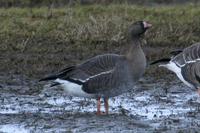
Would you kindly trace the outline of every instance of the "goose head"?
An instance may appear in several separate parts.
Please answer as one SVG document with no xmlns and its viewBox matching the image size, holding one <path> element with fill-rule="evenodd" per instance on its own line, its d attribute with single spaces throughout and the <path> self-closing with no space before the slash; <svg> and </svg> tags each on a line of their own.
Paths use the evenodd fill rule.
<svg viewBox="0 0 200 133">
<path fill-rule="evenodd" d="M 140 38 L 146 31 L 148 29 L 153 25 L 145 21 L 138 21 L 134 23 L 129 27 L 129 35 L 130 39 L 136 38 Z"/>
</svg>

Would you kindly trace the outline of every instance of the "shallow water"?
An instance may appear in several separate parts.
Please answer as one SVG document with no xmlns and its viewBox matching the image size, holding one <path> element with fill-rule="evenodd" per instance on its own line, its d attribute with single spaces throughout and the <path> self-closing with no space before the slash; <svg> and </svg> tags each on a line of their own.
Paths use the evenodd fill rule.
<svg viewBox="0 0 200 133">
<path fill-rule="evenodd" d="M 107 116 L 99 116 L 95 115 L 96 107 L 96 101 L 93 99 L 89 99 L 70 97 L 59 88 L 49 88 L 47 83 L 42 91 L 37 91 L 41 88 L 36 81 L 29 80 L 24 77 L 14 76 L 12 80 L 3 82 L 0 85 L 0 129 L 1 132 L 17 133 L 42 132 L 115 132 L 119 131 L 128 132 L 177 132 L 181 131 L 186 132 L 200 132 L 200 98 L 195 91 L 190 89 L 177 80 L 171 80 L 169 83 L 164 80 L 157 80 L 150 78 L 143 79 L 134 87 L 134 91 L 110 99 L 110 114 Z M 5 77 L 0 77 L 2 82 Z"/>
</svg>

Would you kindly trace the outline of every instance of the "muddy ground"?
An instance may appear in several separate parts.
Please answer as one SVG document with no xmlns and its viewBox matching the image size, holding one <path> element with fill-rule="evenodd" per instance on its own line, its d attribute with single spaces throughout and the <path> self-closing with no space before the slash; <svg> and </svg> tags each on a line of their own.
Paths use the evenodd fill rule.
<svg viewBox="0 0 200 133">
<path fill-rule="evenodd" d="M 200 98 L 195 91 L 190 89 L 181 83 L 171 72 L 161 69 L 154 68 L 146 71 L 146 73 L 139 83 L 134 87 L 133 91 L 110 99 L 110 114 L 107 116 L 96 116 L 96 101 L 92 99 L 77 98 L 68 96 L 61 88 L 49 88 L 49 83 L 37 83 L 39 78 L 67 67 L 81 62 L 96 55 L 107 53 L 124 53 L 128 50 L 126 39 L 127 26 L 133 21 L 138 20 L 144 20 L 152 22 L 153 26 L 145 36 L 144 45 L 144 51 L 149 62 L 162 57 L 168 57 L 170 51 L 187 47 L 193 43 L 200 41 L 199 35 L 200 19 L 199 17 L 200 9 L 198 5 L 163 7 L 158 6 L 157 8 L 147 7 L 143 8 L 135 6 L 125 5 L 102 6 L 97 5 L 93 6 L 83 6 L 67 7 L 49 10 L 49 8 L 15 8 L 1 9 L 0 14 L 1 21 L 0 25 L 1 29 L 0 40 L 0 132 L 18 133 L 36 132 L 40 133 L 49 132 L 132 132 L 181 132 L 200 132 Z"/>
<path fill-rule="evenodd" d="M 96 101 L 93 99 L 86 99 L 67 96 L 61 88 L 49 88 L 48 84 L 39 84 L 36 80 L 32 80 L 27 77 L 19 75 L 11 76 L 1 74 L 0 81 L 2 81 L 0 85 L 0 131 L 12 133 L 17 132 L 22 133 L 37 132 L 35 133 L 46 132 L 125 132 L 181 132 L 200 132 L 200 98 L 195 90 L 190 89 L 184 85 L 171 73 L 162 79 L 155 79 L 151 77 L 145 77 L 134 87 L 133 91 L 110 99 L 110 115 L 97 116 L 95 113 L 96 109 Z"/>
</svg>

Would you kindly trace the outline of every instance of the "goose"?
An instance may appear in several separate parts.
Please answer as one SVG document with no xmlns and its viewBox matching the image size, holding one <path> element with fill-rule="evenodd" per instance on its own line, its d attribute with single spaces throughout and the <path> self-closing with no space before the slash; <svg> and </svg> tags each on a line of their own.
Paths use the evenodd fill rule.
<svg viewBox="0 0 200 133">
<path fill-rule="evenodd" d="M 186 85 L 191 88 L 193 88 L 197 89 L 198 94 L 200 95 L 200 43 L 196 43 L 182 50 L 179 50 L 171 52 L 173 56 L 170 58 L 165 58 L 157 60 L 151 63 L 151 65 L 154 64 L 162 62 L 167 62 L 166 64 L 162 64 L 158 66 L 166 68 L 175 73 L 180 80 Z"/>
<path fill-rule="evenodd" d="M 104 100 L 105 114 L 107 114 L 109 109 L 108 99 L 121 94 L 127 92 L 132 89 L 136 81 L 142 76 L 145 71 L 146 65 L 146 58 L 144 53 L 141 47 L 142 40 L 142 36 L 146 31 L 146 30 L 152 26 L 151 24 L 145 21 L 138 21 L 130 25 L 128 32 L 128 40 L 130 47 L 126 54 L 122 55 L 114 54 L 110 54 L 98 55 L 92 58 L 87 60 L 80 64 L 68 67 L 55 74 L 50 75 L 39 80 L 40 81 L 44 81 L 53 80 L 53 84 L 50 86 L 61 85 L 66 92 L 70 95 L 79 97 L 92 98 L 97 99 L 97 115 L 103 114 L 100 109 L 101 105 L 101 98 Z"/>
</svg>

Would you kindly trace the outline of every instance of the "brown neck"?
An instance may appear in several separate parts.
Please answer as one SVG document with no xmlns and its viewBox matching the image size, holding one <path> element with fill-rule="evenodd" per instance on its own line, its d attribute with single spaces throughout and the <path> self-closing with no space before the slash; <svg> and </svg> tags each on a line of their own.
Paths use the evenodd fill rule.
<svg viewBox="0 0 200 133">
<path fill-rule="evenodd" d="M 137 57 L 140 56 L 141 53 L 143 53 L 143 51 L 140 44 L 141 44 L 141 42 L 140 38 L 134 38 L 132 39 L 131 39 L 129 43 L 130 43 L 130 46 L 128 51 L 126 55 L 126 56 L 128 59 L 132 59 Z"/>
<path fill-rule="evenodd" d="M 126 55 L 127 61 L 130 63 L 128 63 L 130 67 L 130 72 L 132 76 L 133 80 L 134 81 L 138 79 L 139 79 L 140 76 L 144 73 L 146 65 L 146 58 L 143 51 L 141 47 L 141 41 L 138 37 L 138 39 L 135 39 L 130 42 L 130 45 L 129 50 Z"/>
</svg>

